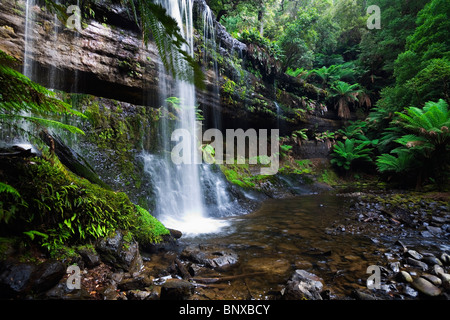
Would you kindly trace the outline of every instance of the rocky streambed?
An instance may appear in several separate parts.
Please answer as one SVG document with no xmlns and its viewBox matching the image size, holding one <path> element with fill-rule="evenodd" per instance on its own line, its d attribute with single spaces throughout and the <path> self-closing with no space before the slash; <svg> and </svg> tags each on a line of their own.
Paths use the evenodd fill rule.
<svg viewBox="0 0 450 320">
<path fill-rule="evenodd" d="M 450 258 L 448 198 L 442 195 L 423 199 L 416 204 L 407 199 L 411 194 L 383 193 L 328 193 L 304 195 L 285 199 L 272 199 L 265 202 L 259 210 L 248 215 L 226 218 L 227 225 L 218 233 L 189 237 L 173 230 L 167 242 L 151 247 L 141 248 L 118 231 L 114 236 L 87 247 L 80 247 L 68 258 L 56 260 L 47 259 L 36 254 L 34 263 L 7 259 L 3 261 L 0 273 L 1 298 L 14 299 L 89 299 L 112 300 L 205 300 L 234 299 L 290 300 L 303 299 L 314 300 L 381 299 L 385 300 L 448 299 L 450 291 Z M 67 266 L 74 264 L 79 267 L 80 288 L 71 289 L 68 283 L 73 275 L 67 273 Z M 380 272 L 376 288 L 370 290 L 367 284 L 373 284 L 372 272 L 368 272 L 369 266 L 376 266 Z"/>
</svg>

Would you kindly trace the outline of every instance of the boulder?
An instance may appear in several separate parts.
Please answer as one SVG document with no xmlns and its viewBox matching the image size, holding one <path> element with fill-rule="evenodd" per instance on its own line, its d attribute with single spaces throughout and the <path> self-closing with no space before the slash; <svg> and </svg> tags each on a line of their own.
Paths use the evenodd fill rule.
<svg viewBox="0 0 450 320">
<path fill-rule="evenodd" d="M 96 249 L 86 248 L 82 248 L 78 250 L 78 251 L 87 267 L 90 268 L 97 266 L 101 263 L 100 257 L 95 250 Z"/>
<path fill-rule="evenodd" d="M 169 279 L 162 285 L 160 299 L 163 300 L 186 300 L 193 294 L 194 290 L 194 285 L 190 282 L 185 280 L 175 279 Z"/>
<path fill-rule="evenodd" d="M 30 293 L 38 294 L 50 289 L 56 285 L 62 278 L 66 274 L 66 270 L 65 266 L 62 262 L 54 260 L 48 260 L 38 265 L 30 263 L 23 263 L 12 261 L 6 262 L 0 272 L 0 298 L 6 298 L 23 297 Z"/>
<path fill-rule="evenodd" d="M 182 258 L 188 259 L 195 263 L 202 264 L 208 267 L 216 269 L 223 269 L 235 265 L 238 261 L 238 255 L 233 251 L 229 249 L 221 247 L 215 246 L 193 245 L 185 248 L 181 254 Z"/>
<path fill-rule="evenodd" d="M 283 295 L 284 299 L 289 300 L 297 300 L 301 299 L 314 300 L 322 300 L 321 293 L 323 289 L 323 280 L 319 277 L 314 274 L 308 272 L 304 270 L 296 270 L 288 282 Z"/>
<path fill-rule="evenodd" d="M 48 260 L 37 266 L 35 273 L 33 275 L 34 280 L 33 281 L 32 288 L 33 292 L 39 293 L 48 290 L 58 284 L 58 283 L 63 277 L 66 273 L 66 269 L 65 265 L 61 262 L 56 260 Z"/>
<path fill-rule="evenodd" d="M 124 234 L 121 230 L 117 230 L 113 236 L 99 240 L 96 245 L 96 251 L 100 254 L 101 260 L 110 265 L 116 269 L 121 269 L 132 273 L 140 271 L 144 265 L 139 250 L 139 246 L 137 242 L 133 240 L 130 241 L 124 238 Z"/>
<path fill-rule="evenodd" d="M 0 298 L 10 298 L 22 296 L 28 292 L 30 288 L 33 273 L 36 269 L 36 266 L 34 264 L 26 263 L 7 263 L 0 272 Z"/>
</svg>

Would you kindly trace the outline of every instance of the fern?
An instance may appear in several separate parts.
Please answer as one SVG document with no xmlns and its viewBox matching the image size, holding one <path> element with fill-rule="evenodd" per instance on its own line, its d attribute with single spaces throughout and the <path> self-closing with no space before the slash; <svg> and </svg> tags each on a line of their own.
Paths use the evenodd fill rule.
<svg viewBox="0 0 450 320">
<path fill-rule="evenodd" d="M 422 109 L 415 107 L 410 107 L 405 110 L 406 113 L 395 112 L 400 118 L 400 123 L 404 128 L 413 133 L 424 138 L 434 145 L 448 145 L 450 142 L 450 134 L 449 130 L 450 124 L 450 112 L 448 108 L 448 104 L 442 99 L 437 102 L 427 102 Z"/>
<path fill-rule="evenodd" d="M 13 65 L 17 62 L 13 58 L 0 51 L 0 86 L 2 89 L 0 96 L 0 121 L 13 126 L 16 120 L 23 120 L 47 127 L 53 127 L 65 129 L 71 132 L 84 134 L 82 130 L 73 126 L 62 123 L 58 121 L 49 119 L 51 117 L 66 115 L 80 117 L 86 117 L 81 113 L 73 109 L 70 105 L 56 98 L 55 93 L 35 83 L 19 72 L 11 68 L 9 65 Z"/>
<path fill-rule="evenodd" d="M 183 37 L 176 21 L 166 13 L 166 11 L 160 4 L 156 4 L 145 0 L 138 0 L 136 6 L 133 0 L 127 0 L 135 18 L 136 22 L 141 29 L 145 43 L 147 44 L 150 38 L 154 41 L 158 49 L 161 60 L 165 68 L 169 72 L 176 78 L 194 83 L 198 88 L 204 88 L 204 74 L 200 67 L 184 48 L 189 45 Z"/>
<path fill-rule="evenodd" d="M 331 163 L 335 164 L 340 167 L 342 167 L 346 170 L 350 170 L 352 164 L 357 160 L 371 161 L 370 155 L 372 151 L 371 149 L 366 147 L 372 142 L 367 141 L 359 143 L 355 143 L 354 139 L 347 139 L 344 143 L 340 141 L 335 145 L 333 151 L 332 156 Z"/>
<path fill-rule="evenodd" d="M 398 156 L 397 157 L 393 155 L 389 154 L 383 154 L 378 157 L 376 161 L 377 168 L 379 172 L 391 172 L 400 173 L 412 170 L 415 166 L 413 165 L 414 161 L 414 155 L 411 153 L 404 150 L 397 152 Z"/>
<path fill-rule="evenodd" d="M 5 183 L 1 182 L 0 183 L 0 193 L 7 193 L 11 194 L 16 197 L 19 198 L 20 198 L 20 195 L 18 191 L 13 187 Z"/>
</svg>

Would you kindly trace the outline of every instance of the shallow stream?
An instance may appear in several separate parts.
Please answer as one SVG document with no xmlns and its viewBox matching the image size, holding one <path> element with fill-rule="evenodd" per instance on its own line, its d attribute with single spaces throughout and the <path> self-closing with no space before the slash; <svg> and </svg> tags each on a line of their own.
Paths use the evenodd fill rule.
<svg viewBox="0 0 450 320">
<path fill-rule="evenodd" d="M 370 275 L 365 272 L 370 265 L 381 264 L 385 266 L 392 258 L 392 252 L 401 251 L 401 246 L 395 243 L 399 238 L 409 245 L 433 250 L 436 242 L 422 243 L 414 238 L 414 234 L 407 231 L 398 233 L 382 232 L 378 231 L 355 233 L 345 231 L 345 223 L 352 219 L 347 214 L 351 199 L 326 193 L 297 196 L 286 199 L 272 199 L 264 202 L 259 210 L 247 215 L 227 218 L 228 226 L 217 233 L 193 237 L 184 237 L 180 239 L 182 244 L 217 245 L 231 249 L 239 255 L 238 265 L 224 271 L 212 271 L 204 276 L 215 277 L 245 275 L 227 283 L 207 286 L 198 290 L 198 298 L 219 299 L 270 299 L 276 297 L 296 269 L 304 269 L 322 278 L 326 289 L 330 290 L 330 297 L 336 299 L 344 299 L 350 295 L 352 290 L 366 288 L 366 280 Z"/>
</svg>

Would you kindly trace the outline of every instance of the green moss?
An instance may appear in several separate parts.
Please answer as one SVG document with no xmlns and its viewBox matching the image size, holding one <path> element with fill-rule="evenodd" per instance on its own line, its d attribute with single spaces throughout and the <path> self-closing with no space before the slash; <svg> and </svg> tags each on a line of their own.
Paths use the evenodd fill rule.
<svg viewBox="0 0 450 320">
<path fill-rule="evenodd" d="M 0 219 L 0 232 L 9 236 L 20 236 L 26 242 L 38 244 L 47 249 L 51 255 L 57 256 L 62 254 L 63 247 L 84 244 L 108 235 L 118 229 L 130 231 L 130 235 L 136 233 L 137 237 L 149 241 L 159 241 L 162 233 L 166 232 L 164 227 L 148 217 L 143 218 L 145 210 L 134 205 L 124 193 L 107 190 L 80 178 L 65 168 L 59 161 L 57 157 L 44 153 L 42 158 L 35 158 L 31 161 L 23 160 L 12 169 L 14 176 L 1 176 L 2 180 L 6 181 L 19 191 L 23 199 L 28 203 L 28 207 L 18 212 L 6 223 Z"/>
<path fill-rule="evenodd" d="M 161 223 L 155 218 L 146 210 L 140 206 L 136 205 L 137 211 L 137 225 L 133 229 L 133 233 L 136 239 L 140 244 L 145 245 L 153 243 L 158 243 L 162 241 L 164 235 L 169 235 L 169 230 L 166 229 L 162 223 Z"/>
</svg>

